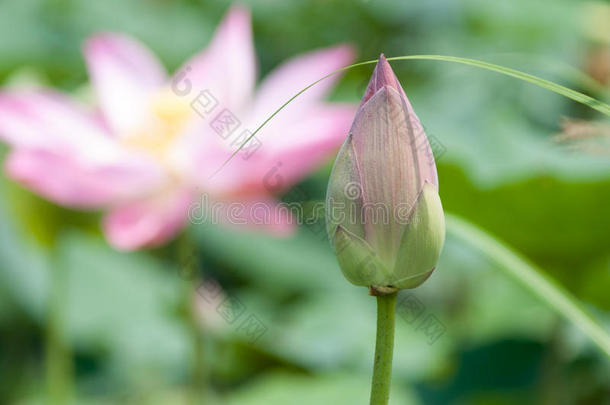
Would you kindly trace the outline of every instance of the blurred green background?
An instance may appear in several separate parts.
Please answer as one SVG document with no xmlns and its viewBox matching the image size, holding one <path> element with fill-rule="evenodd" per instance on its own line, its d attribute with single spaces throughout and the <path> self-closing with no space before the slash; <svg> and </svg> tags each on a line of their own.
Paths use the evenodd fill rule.
<svg viewBox="0 0 610 405">
<path fill-rule="evenodd" d="M 183 404 L 199 394 L 192 384 L 193 376 L 207 375 L 211 403 L 246 405 L 271 404 L 367 404 L 374 346 L 375 302 L 364 289 L 353 287 L 342 278 L 320 223 L 304 226 L 294 238 L 279 239 L 209 226 L 192 226 L 180 240 L 158 250 L 126 254 L 110 249 L 99 231 L 99 215 L 65 210 L 42 200 L 2 177 L 0 192 L 0 404 L 45 404 L 44 351 L 49 316 L 50 269 L 62 269 L 67 312 L 52 335 L 63 336 L 73 357 L 74 401 L 78 404 Z M 445 148 L 438 158 L 441 197 L 446 211 L 459 215 L 506 242 L 557 280 L 610 330 L 610 142 L 595 131 L 573 140 L 561 120 L 567 117 L 584 127 L 604 119 L 599 113 L 550 92 L 507 77 L 469 67 L 433 61 L 401 61 L 392 64 L 424 126 Z M 610 369 L 608 359 L 575 328 L 469 243 L 450 235 L 436 272 L 425 285 L 398 298 L 417 307 L 399 307 L 391 404 L 610 404 Z M 245 2 L 251 9 L 261 76 L 296 53 L 345 42 L 355 45 L 359 60 L 410 54 L 444 54 L 482 59 L 532 73 L 607 101 L 610 94 L 610 3 L 553 0 L 497 2 L 476 0 L 409 2 L 400 0 L 290 1 L 270 0 Z M 36 80 L 83 96 L 89 93 L 80 47 L 85 37 L 99 30 L 127 32 L 149 45 L 171 70 L 206 45 L 229 4 L 223 1 L 140 0 L 136 1 L 4 0 L 0 2 L 0 79 L 5 86 Z M 368 66 L 349 71 L 336 89 L 332 99 L 357 103 L 373 69 Z M 323 200 L 331 162 L 286 195 L 286 200 Z M 222 297 L 208 292 L 191 301 L 186 267 L 222 285 Z M 425 319 L 435 319 L 444 331 L 433 339 L 420 324 Z M 221 317 L 223 296 L 237 303 L 229 321 Z M 262 328 L 253 334 L 242 323 L 254 318 Z"/>
</svg>

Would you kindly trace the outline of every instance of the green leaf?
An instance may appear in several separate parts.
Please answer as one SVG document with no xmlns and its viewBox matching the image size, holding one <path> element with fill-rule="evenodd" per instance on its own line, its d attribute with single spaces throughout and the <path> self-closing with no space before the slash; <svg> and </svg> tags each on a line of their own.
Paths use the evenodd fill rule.
<svg viewBox="0 0 610 405">
<path fill-rule="evenodd" d="M 62 266 L 67 278 L 66 311 L 66 334 L 74 346 L 93 351 L 102 348 L 107 352 L 109 364 L 126 378 L 132 378 L 176 372 L 189 363 L 191 355 L 184 325 L 176 314 L 182 300 L 184 282 L 179 275 L 144 253 L 124 253 L 112 249 L 100 238 L 94 238 L 80 232 L 70 232 L 59 240 L 57 265 Z"/>
<path fill-rule="evenodd" d="M 466 241 L 475 246 L 492 260 L 501 266 L 509 274 L 540 298 L 567 320 L 575 325 L 601 349 L 610 358 L 610 337 L 594 318 L 583 309 L 574 297 L 551 279 L 545 276 L 543 272 L 504 244 L 465 220 L 446 213 L 447 226 L 450 233 Z"/>
<path fill-rule="evenodd" d="M 283 291 L 331 289 L 346 283 L 338 268 L 336 259 L 329 244 L 324 227 L 309 230 L 303 229 L 291 237 L 281 238 L 258 232 L 246 232 L 221 226 L 204 225 L 192 227 L 199 244 L 203 257 L 212 258 L 218 264 L 238 272 L 240 276 L 248 277 L 254 283 L 264 287 L 272 287 L 279 292 Z"/>
<path fill-rule="evenodd" d="M 540 265 L 552 272 L 553 276 L 575 294 L 587 280 L 593 278 L 591 266 L 607 257 L 610 232 L 610 212 L 607 198 L 600 197 L 610 195 L 610 177 L 602 180 L 592 176 L 578 181 L 539 175 L 523 181 L 508 180 L 505 184 L 485 187 L 472 179 L 474 168 L 469 168 L 467 177 L 465 170 L 452 166 L 443 166 L 438 168 L 441 182 L 440 195 L 445 210 L 470 220 Z M 605 309 L 610 309 L 610 301 L 606 300 Z M 596 304 L 604 302 L 597 299 Z"/>
<path fill-rule="evenodd" d="M 507 276 L 501 266 L 494 262 L 475 245 L 450 233 L 447 237 L 437 268 L 428 281 L 414 290 L 406 290 L 403 294 L 410 294 L 419 301 L 446 326 L 446 335 L 441 337 L 433 346 L 435 351 L 444 340 L 468 346 L 484 346 L 506 339 L 526 340 L 540 342 L 549 342 L 557 332 L 558 317 L 554 309 L 534 295 L 519 282 Z"/>
</svg>

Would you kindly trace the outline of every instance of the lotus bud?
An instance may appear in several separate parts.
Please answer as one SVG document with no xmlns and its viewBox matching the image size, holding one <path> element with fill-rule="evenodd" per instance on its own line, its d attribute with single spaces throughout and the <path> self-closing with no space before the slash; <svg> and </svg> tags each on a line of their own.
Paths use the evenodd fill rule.
<svg viewBox="0 0 610 405">
<path fill-rule="evenodd" d="M 386 59 L 381 55 L 365 93 L 347 138 L 339 152 L 334 165 L 327 190 L 327 230 L 344 276 L 354 285 L 371 287 L 371 294 L 380 295 L 402 289 L 417 287 L 430 276 L 436 265 L 444 242 L 445 232 L 444 216 L 438 191 L 438 181 L 434 158 L 423 128 L 403 90 Z"/>
</svg>

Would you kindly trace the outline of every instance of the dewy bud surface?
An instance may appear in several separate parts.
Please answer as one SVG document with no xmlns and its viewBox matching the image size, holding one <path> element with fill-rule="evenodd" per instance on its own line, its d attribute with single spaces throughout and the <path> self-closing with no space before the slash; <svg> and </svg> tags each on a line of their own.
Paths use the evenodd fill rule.
<svg viewBox="0 0 610 405">
<path fill-rule="evenodd" d="M 327 228 L 342 271 L 349 281 L 357 285 L 373 287 L 413 288 L 422 283 L 433 271 L 443 246 L 445 231 L 444 217 L 438 191 L 438 181 L 434 158 L 423 128 L 385 57 L 381 55 L 346 140 L 337 157 L 330 179 L 327 194 Z"/>
</svg>

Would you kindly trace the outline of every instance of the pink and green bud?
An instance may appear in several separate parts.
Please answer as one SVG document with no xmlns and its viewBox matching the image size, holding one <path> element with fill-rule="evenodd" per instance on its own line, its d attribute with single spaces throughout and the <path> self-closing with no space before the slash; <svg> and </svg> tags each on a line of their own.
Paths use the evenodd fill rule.
<svg viewBox="0 0 610 405">
<path fill-rule="evenodd" d="M 434 158 L 423 128 L 385 57 L 381 55 L 357 113 L 348 136 L 337 157 L 330 179 L 327 194 L 327 225 L 330 238 L 344 276 L 355 285 L 367 286 L 380 291 L 416 287 L 425 281 L 435 268 L 443 245 L 445 234 L 444 216 L 438 192 L 438 181 Z"/>
</svg>

